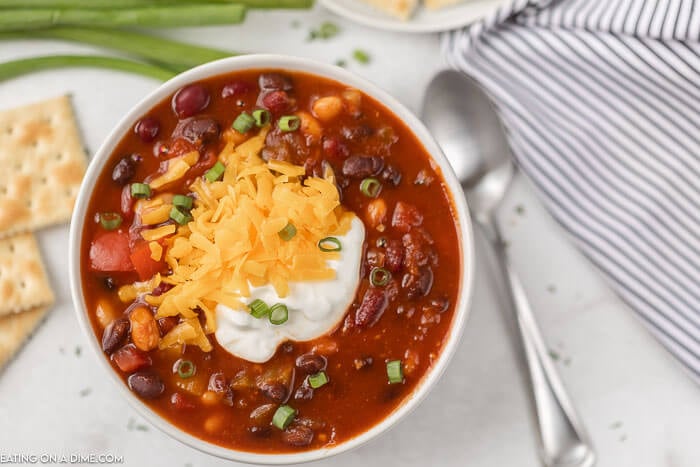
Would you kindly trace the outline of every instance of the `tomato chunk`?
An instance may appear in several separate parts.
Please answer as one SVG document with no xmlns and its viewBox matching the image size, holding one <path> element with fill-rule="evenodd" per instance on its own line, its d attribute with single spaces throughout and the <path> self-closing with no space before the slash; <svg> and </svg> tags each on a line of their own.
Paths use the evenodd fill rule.
<svg viewBox="0 0 700 467">
<path fill-rule="evenodd" d="M 136 348 L 134 344 L 129 344 L 117 350 L 112 356 L 113 360 L 122 372 L 127 373 L 131 373 L 135 371 L 151 365 L 151 359 L 146 353 Z"/>
<path fill-rule="evenodd" d="M 126 272 L 133 271 L 134 267 L 130 258 L 129 238 L 127 232 L 119 231 L 100 232 L 96 235 L 90 247 L 90 252 L 89 252 L 91 269 L 96 271 L 111 272 Z"/>
<path fill-rule="evenodd" d="M 144 281 L 149 279 L 162 270 L 163 270 L 165 263 L 162 259 L 158 261 L 153 260 L 151 256 L 151 251 L 148 242 L 141 242 L 136 245 L 131 253 L 130 258 L 134 268 L 137 272 L 140 280 Z"/>
</svg>

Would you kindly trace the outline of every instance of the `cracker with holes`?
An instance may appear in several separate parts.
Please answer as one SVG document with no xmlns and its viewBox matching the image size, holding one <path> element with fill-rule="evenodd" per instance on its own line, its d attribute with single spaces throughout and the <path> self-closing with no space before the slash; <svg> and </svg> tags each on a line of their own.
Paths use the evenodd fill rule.
<svg viewBox="0 0 700 467">
<path fill-rule="evenodd" d="M 36 308 L 8 316 L 0 317 L 0 370 L 12 358 L 39 325 L 46 314 L 49 307 L 45 306 Z"/>
<path fill-rule="evenodd" d="M 0 240 L 0 317 L 30 309 L 51 304 L 54 300 L 54 296 L 41 260 L 39 248 L 33 234 L 27 233 Z"/>
<path fill-rule="evenodd" d="M 69 97 L 63 96 L 26 106 L 0 112 L 0 200 L 0 238 L 19 232 L 32 230 L 69 220 L 81 180 L 86 169 L 86 155 L 79 134 Z"/>
</svg>

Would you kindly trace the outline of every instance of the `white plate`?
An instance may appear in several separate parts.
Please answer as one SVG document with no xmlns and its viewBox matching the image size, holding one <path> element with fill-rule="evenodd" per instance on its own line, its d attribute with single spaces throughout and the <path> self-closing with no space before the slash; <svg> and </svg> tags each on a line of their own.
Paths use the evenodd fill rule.
<svg viewBox="0 0 700 467">
<path fill-rule="evenodd" d="M 337 14 L 359 23 L 381 29 L 400 32 L 421 33 L 437 32 L 460 28 L 482 18 L 495 11 L 498 6 L 504 4 L 504 0 L 462 0 L 463 3 L 433 11 L 420 6 L 411 19 L 404 21 L 394 18 L 366 3 L 361 0 L 321 0 L 322 5 Z"/>
</svg>

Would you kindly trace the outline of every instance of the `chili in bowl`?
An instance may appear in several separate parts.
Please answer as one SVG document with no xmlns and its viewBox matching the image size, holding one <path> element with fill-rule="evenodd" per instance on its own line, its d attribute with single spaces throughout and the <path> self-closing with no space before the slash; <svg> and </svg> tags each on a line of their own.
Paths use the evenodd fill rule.
<svg viewBox="0 0 700 467">
<path fill-rule="evenodd" d="M 409 111 L 375 86 L 341 69 L 298 58 L 260 55 L 226 59 L 193 69 L 166 83 L 136 106 L 117 126 L 92 161 L 77 200 L 70 234 L 70 282 L 78 317 L 100 361 L 132 404 L 152 423 L 180 441 L 217 456 L 245 462 L 275 464 L 308 461 L 343 452 L 383 432 L 416 406 L 438 379 L 458 343 L 467 314 L 472 284 L 472 240 L 467 210 L 460 186 L 442 153 L 422 125 Z"/>
</svg>

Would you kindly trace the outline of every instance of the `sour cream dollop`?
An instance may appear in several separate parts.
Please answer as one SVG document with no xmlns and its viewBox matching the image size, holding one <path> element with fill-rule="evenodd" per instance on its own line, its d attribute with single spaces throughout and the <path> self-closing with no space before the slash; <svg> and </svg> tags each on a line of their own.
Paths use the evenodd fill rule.
<svg viewBox="0 0 700 467">
<path fill-rule="evenodd" d="M 328 261 L 328 265 L 336 271 L 336 277 L 332 280 L 307 282 L 289 282 L 289 295 L 281 299 L 271 285 L 251 288 L 251 296 L 246 299 L 247 304 L 259 298 L 269 305 L 280 303 L 285 304 L 289 311 L 289 319 L 281 325 L 272 325 L 268 319 L 257 319 L 245 311 L 235 310 L 221 304 L 216 306 L 217 329 L 215 335 L 219 344 L 231 354 L 251 362 L 261 363 L 270 359 L 280 344 L 288 340 L 299 341 L 307 341 L 324 335 L 330 332 L 338 325 L 354 298 L 359 281 L 359 274 L 365 231 L 362 221 L 355 216 L 346 235 L 337 237 L 342 246 L 339 260 Z"/>
</svg>

